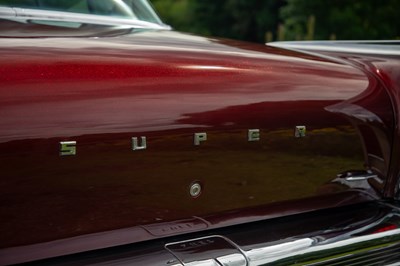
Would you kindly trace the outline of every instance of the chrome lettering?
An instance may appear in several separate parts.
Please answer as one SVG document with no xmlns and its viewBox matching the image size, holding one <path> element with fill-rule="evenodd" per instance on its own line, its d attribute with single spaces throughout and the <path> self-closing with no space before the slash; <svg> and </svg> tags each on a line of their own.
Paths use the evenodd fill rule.
<svg viewBox="0 0 400 266">
<path fill-rule="evenodd" d="M 76 155 L 76 141 L 64 141 L 60 142 L 60 151 L 59 155 L 62 156 L 67 156 Z"/>
<path fill-rule="evenodd" d="M 249 129 L 248 132 L 248 140 L 249 142 L 254 141 L 259 141 L 260 139 L 260 130 L 258 129 Z"/>
<path fill-rule="evenodd" d="M 143 150 L 147 148 L 146 138 L 145 136 L 141 136 L 141 144 L 139 144 L 138 139 L 137 137 L 132 137 L 132 149 L 133 151 L 138 150 Z"/>
<path fill-rule="evenodd" d="M 77 154 L 77 141 L 62 141 L 58 143 L 60 144 L 60 148 L 59 155 L 62 156 L 69 156 Z M 147 141 L 145 136 L 141 136 L 139 137 L 132 137 L 132 150 L 134 151 L 147 149 Z M 247 129 L 247 138 L 248 142 L 253 142 L 261 140 L 261 134 L 260 129 L 256 129 Z M 207 141 L 208 137 L 206 132 L 198 132 L 194 134 L 194 138 L 193 142 L 195 146 L 200 146 L 203 142 Z M 294 138 L 302 138 L 306 137 L 306 126 L 302 125 L 298 125 L 300 126 L 295 126 L 294 131 Z"/>
<path fill-rule="evenodd" d="M 199 146 L 201 142 L 203 142 L 207 140 L 207 133 L 203 132 L 199 133 L 195 133 L 194 136 L 194 144 L 195 146 Z"/>
<path fill-rule="evenodd" d="M 295 134 L 294 134 L 296 138 L 301 138 L 306 136 L 306 126 L 296 126 L 295 129 Z"/>
</svg>

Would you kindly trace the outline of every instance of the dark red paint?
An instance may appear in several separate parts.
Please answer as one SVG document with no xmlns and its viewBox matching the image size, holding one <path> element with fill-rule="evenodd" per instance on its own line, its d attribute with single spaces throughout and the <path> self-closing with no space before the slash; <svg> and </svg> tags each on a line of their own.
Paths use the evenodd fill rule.
<svg viewBox="0 0 400 266">
<path fill-rule="evenodd" d="M 25 254 L 24 261 L 125 244 L 303 212 L 373 200 L 390 194 L 383 186 L 395 182 L 394 157 L 389 157 L 398 147 L 392 146 L 394 125 L 393 102 L 378 76 L 344 63 L 280 49 L 231 41 L 204 38 L 168 31 L 145 31 L 114 37 L 88 38 L 4 38 L 0 40 L 0 157 L 1 161 L 0 198 L 0 228 L 2 255 Z M 368 182 L 352 187 L 344 183 L 332 182 L 340 172 L 364 167 L 373 169 L 379 176 L 378 183 Z M 77 156 L 59 157 L 59 141 L 77 140 Z M 131 151 L 131 137 L 147 136 L 148 148 L 142 151 Z M 197 180 L 203 184 L 204 192 L 195 200 L 189 196 L 189 185 Z M 208 140 L 197 147 L 192 144 L 194 132 L 208 132 Z M 307 138 L 295 139 L 292 132 L 297 125 L 307 125 Z M 261 129 L 261 141 L 247 142 L 247 129 Z"/>
<path fill-rule="evenodd" d="M 379 139 L 382 141 L 389 141 L 386 146 L 390 146 L 390 153 L 387 149 L 383 154 L 383 155 L 391 158 L 385 158 L 388 170 L 386 175 L 388 180 L 386 183 L 386 188 L 384 194 L 385 197 L 392 198 L 392 197 L 399 198 L 400 181 L 400 128 L 398 124 L 400 115 L 400 75 L 399 71 L 400 57 L 399 55 L 383 55 L 378 53 L 374 54 L 355 53 L 351 54 L 321 51 L 318 53 L 326 54 L 330 56 L 344 60 L 349 63 L 376 77 L 382 87 L 383 87 L 390 98 L 393 114 L 392 119 L 386 121 L 386 125 L 383 129 L 387 138 Z M 381 101 L 375 101 L 375 110 L 383 110 L 383 105 L 380 105 Z M 390 118 L 389 113 L 383 117 Z M 371 97 L 369 101 L 374 101 L 375 98 Z"/>
</svg>

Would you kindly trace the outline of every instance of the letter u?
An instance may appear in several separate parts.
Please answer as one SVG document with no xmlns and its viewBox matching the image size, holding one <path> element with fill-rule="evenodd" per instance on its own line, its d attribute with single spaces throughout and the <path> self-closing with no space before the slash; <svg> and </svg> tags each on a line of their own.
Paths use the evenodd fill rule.
<svg viewBox="0 0 400 266">
<path fill-rule="evenodd" d="M 147 148 L 146 139 L 145 135 L 144 137 L 143 135 L 141 138 L 141 143 L 140 145 L 137 137 L 132 137 L 132 149 L 133 151 L 138 150 L 143 150 Z"/>
</svg>

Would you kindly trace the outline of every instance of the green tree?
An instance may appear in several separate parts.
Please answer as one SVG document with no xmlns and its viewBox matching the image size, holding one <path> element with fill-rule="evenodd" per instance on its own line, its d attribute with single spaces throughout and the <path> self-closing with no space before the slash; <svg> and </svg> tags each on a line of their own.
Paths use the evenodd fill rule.
<svg viewBox="0 0 400 266">
<path fill-rule="evenodd" d="M 155 0 L 153 3 L 156 9 L 165 22 L 173 27 L 177 30 L 192 32 L 198 34 L 232 38 L 260 42 L 264 42 L 266 32 L 271 31 L 276 37 L 276 32 L 279 21 L 279 8 L 285 4 L 286 0 L 271 0 L 267 1 L 257 0 L 221 0 L 217 1 L 213 0 Z"/>
<path fill-rule="evenodd" d="M 396 0 L 366 0 L 362 1 L 346 0 L 325 1 L 295 0 L 288 0 L 287 5 L 281 9 L 281 17 L 284 21 L 286 35 L 286 39 L 292 40 L 301 39 L 305 39 L 309 30 L 307 27 L 311 16 L 315 17 L 314 39 L 328 39 L 332 36 L 336 36 L 337 39 L 347 39 L 351 40 L 358 39 L 393 39 L 400 36 L 400 20 L 398 19 L 400 7 L 400 1 Z"/>
<path fill-rule="evenodd" d="M 191 0 L 154 0 L 152 2 L 157 12 L 164 22 L 165 23 L 172 26 L 175 30 L 183 31 L 194 32 L 193 27 L 192 20 L 193 22 L 192 15 L 193 10 L 190 5 Z"/>
</svg>

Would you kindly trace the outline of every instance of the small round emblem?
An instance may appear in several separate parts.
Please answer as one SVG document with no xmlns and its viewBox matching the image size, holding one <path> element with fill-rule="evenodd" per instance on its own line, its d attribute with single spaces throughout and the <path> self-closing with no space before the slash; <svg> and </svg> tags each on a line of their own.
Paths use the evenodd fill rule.
<svg viewBox="0 0 400 266">
<path fill-rule="evenodd" d="M 195 198 L 199 196 L 201 194 L 202 190 L 201 184 L 197 182 L 191 184 L 189 192 L 192 197 Z"/>
</svg>

